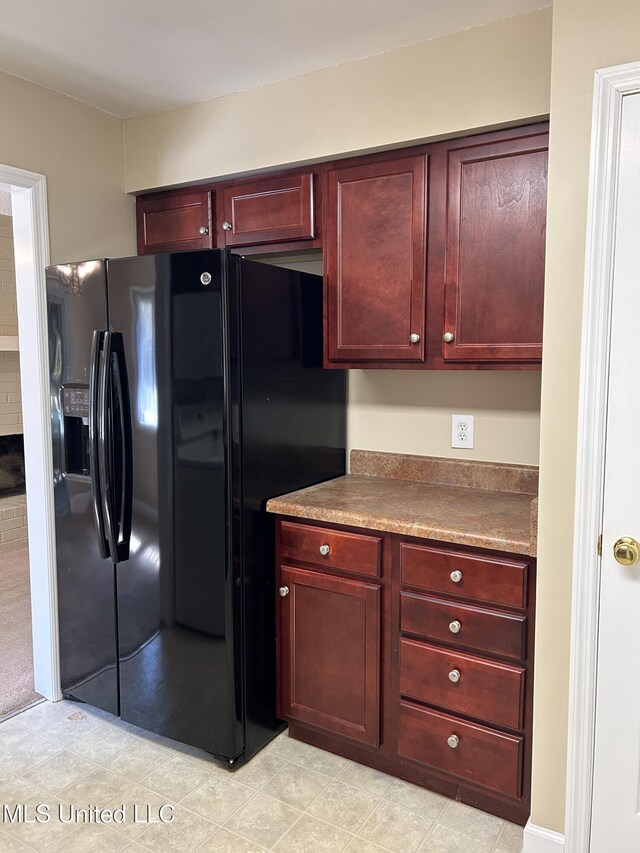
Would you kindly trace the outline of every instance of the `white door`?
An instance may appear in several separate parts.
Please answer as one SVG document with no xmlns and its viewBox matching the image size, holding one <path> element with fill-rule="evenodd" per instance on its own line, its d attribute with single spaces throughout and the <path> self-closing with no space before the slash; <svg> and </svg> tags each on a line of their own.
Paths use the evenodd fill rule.
<svg viewBox="0 0 640 853">
<path fill-rule="evenodd" d="M 640 94 L 630 94 L 623 98 L 615 248 L 605 472 L 598 659 L 594 780 L 590 853 L 640 853 L 640 560 L 629 566 L 618 562 L 614 555 L 615 543 L 624 537 L 640 541 Z M 618 558 L 634 558 L 634 545 L 618 545 Z"/>
</svg>

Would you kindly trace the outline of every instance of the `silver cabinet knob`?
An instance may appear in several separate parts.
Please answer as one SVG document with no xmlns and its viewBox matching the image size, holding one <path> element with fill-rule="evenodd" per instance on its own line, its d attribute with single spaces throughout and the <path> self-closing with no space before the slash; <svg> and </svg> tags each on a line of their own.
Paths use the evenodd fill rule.
<svg viewBox="0 0 640 853">
<path fill-rule="evenodd" d="M 228 221 L 224 221 L 222 224 L 223 230 L 228 231 L 232 230 L 232 223 Z"/>
<path fill-rule="evenodd" d="M 209 233 L 209 229 L 208 227 L 203 225 L 204 226 L 200 226 L 199 231 L 200 235 L 203 236 L 208 234 Z"/>
<path fill-rule="evenodd" d="M 460 583 L 462 580 L 462 576 L 463 578 L 462 572 L 459 570 L 453 570 L 450 575 L 450 579 L 455 583 Z"/>
<path fill-rule="evenodd" d="M 454 620 L 449 624 L 449 628 L 450 632 L 455 634 L 459 633 L 461 629 L 461 625 L 460 621 L 456 620 Z"/>
<path fill-rule="evenodd" d="M 460 681 L 461 675 L 460 671 L 457 669 L 453 669 L 455 670 L 450 671 L 448 676 L 450 681 L 454 683 L 456 683 Z"/>
<path fill-rule="evenodd" d="M 289 594 L 289 589 L 287 586 L 283 586 L 279 588 L 279 595 L 284 598 L 285 597 Z"/>
<path fill-rule="evenodd" d="M 447 742 L 449 746 L 453 749 L 457 748 L 459 744 L 459 738 L 457 735 L 453 734 L 448 737 Z"/>
<path fill-rule="evenodd" d="M 448 343 L 452 342 L 454 339 L 454 333 L 448 331 L 443 334 L 443 340 Z"/>
<path fill-rule="evenodd" d="M 319 551 L 322 556 L 327 556 L 330 552 L 330 547 L 328 544 L 324 544 L 320 546 Z"/>
<path fill-rule="evenodd" d="M 420 335 L 416 333 L 412 333 L 411 335 L 410 333 L 410 342 L 413 344 L 418 343 L 420 340 Z"/>
</svg>

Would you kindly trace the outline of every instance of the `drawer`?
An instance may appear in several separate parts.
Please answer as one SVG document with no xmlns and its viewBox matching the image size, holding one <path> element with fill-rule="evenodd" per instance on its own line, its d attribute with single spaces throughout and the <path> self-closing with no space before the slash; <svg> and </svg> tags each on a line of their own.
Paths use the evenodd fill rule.
<svg viewBox="0 0 640 853">
<path fill-rule="evenodd" d="M 381 537 L 344 532 L 297 523 L 282 522 L 280 536 L 280 552 L 282 560 L 296 562 L 301 561 L 315 564 L 324 568 L 333 568 L 377 578 L 380 574 Z"/>
<path fill-rule="evenodd" d="M 401 631 L 419 635 L 428 639 L 520 660 L 525 658 L 526 636 L 526 616 L 486 609 L 466 604 L 405 592 L 401 592 Z"/>
<path fill-rule="evenodd" d="M 523 667 L 502 663 L 407 639 L 400 639 L 400 693 L 405 696 L 449 710 L 513 729 L 522 729 L 525 671 Z M 459 680 L 452 681 L 449 674 L 459 672 Z"/>
<path fill-rule="evenodd" d="M 523 737 L 502 733 L 487 727 L 461 720 L 457 717 L 418 707 L 401 701 L 399 715 L 398 750 L 399 755 L 451 774 L 463 780 L 484 786 L 512 797 L 521 796 L 523 745 Z M 448 740 L 452 737 L 457 738 L 457 745 L 451 746 Z"/>
<path fill-rule="evenodd" d="M 526 563 L 422 546 L 402 544 L 400 551 L 402 584 L 422 589 L 519 608 L 526 607 L 526 585 L 527 567 Z"/>
</svg>

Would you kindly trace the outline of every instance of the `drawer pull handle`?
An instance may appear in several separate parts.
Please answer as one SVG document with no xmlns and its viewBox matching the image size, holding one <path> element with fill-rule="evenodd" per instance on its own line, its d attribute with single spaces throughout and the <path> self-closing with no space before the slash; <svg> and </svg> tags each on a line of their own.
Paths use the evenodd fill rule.
<svg viewBox="0 0 640 853">
<path fill-rule="evenodd" d="M 457 748 L 459 744 L 459 738 L 457 735 L 453 734 L 448 737 L 447 742 L 449 746 L 453 749 Z"/>
<path fill-rule="evenodd" d="M 462 572 L 459 570 L 453 570 L 450 575 L 450 579 L 455 583 L 460 583 L 462 580 L 462 576 L 463 578 Z"/>
<path fill-rule="evenodd" d="M 453 620 L 449 625 L 449 629 L 451 633 L 456 634 L 460 632 L 461 628 L 461 622 L 457 620 Z"/>
<path fill-rule="evenodd" d="M 283 586 L 279 588 L 279 595 L 284 598 L 285 597 L 289 594 L 289 589 L 287 586 Z"/>
<path fill-rule="evenodd" d="M 319 549 L 320 554 L 323 556 L 327 556 L 330 552 L 330 546 L 327 544 L 322 544 Z"/>
<path fill-rule="evenodd" d="M 461 675 L 460 671 L 457 669 L 453 669 L 455 670 L 450 671 L 448 676 L 450 681 L 454 683 L 456 683 L 460 681 Z"/>
</svg>

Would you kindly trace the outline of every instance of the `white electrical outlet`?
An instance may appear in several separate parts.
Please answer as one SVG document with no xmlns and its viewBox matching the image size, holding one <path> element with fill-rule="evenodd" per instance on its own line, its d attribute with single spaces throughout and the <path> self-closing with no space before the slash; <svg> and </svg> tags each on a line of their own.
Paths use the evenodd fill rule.
<svg viewBox="0 0 640 853">
<path fill-rule="evenodd" d="M 465 414 L 452 414 L 452 431 L 451 446 L 454 448 L 460 448 L 469 450 L 474 448 L 474 416 Z"/>
</svg>

